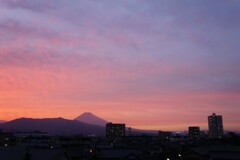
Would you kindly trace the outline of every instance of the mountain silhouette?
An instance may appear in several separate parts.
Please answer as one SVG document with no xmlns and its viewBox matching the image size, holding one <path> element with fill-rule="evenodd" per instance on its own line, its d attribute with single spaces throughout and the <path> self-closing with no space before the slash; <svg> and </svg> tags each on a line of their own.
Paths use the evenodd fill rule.
<svg viewBox="0 0 240 160">
<path fill-rule="evenodd" d="M 105 127 L 108 122 L 101 118 L 89 112 L 86 112 L 82 114 L 81 115 L 74 119 L 75 120 L 85 123 L 89 124 L 94 125 Z"/>
<path fill-rule="evenodd" d="M 16 132 L 28 132 L 37 131 L 48 132 L 49 134 L 53 134 L 74 135 L 79 134 L 86 135 L 104 135 L 105 129 L 104 127 L 88 124 L 74 120 L 69 120 L 61 118 L 48 118 L 40 119 L 24 118 L 20 118 L 1 124 L 0 123 L 0 127 L 3 131 Z"/>
</svg>

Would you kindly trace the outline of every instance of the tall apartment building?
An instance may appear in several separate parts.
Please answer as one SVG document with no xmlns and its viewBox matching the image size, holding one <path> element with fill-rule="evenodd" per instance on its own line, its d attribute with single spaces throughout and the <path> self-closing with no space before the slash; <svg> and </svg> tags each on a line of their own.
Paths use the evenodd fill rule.
<svg viewBox="0 0 240 160">
<path fill-rule="evenodd" d="M 208 120 L 209 132 L 209 137 L 212 138 L 219 138 L 223 136 L 223 123 L 222 116 L 220 115 L 216 115 L 214 112 L 212 115 L 208 116 Z"/>
</svg>

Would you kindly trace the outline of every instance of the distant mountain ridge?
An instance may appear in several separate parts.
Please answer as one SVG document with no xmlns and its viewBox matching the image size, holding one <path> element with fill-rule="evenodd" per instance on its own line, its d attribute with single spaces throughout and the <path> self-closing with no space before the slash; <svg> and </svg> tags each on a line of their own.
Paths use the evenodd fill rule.
<svg viewBox="0 0 240 160">
<path fill-rule="evenodd" d="M 78 134 L 89 135 L 91 134 L 98 135 L 104 135 L 105 131 L 105 128 L 99 126 L 88 124 L 74 120 L 69 120 L 61 118 L 45 118 L 41 119 L 25 118 L 20 118 L 1 124 L 0 123 L 0 128 L 4 131 L 16 132 L 20 131 L 23 132 L 40 131 L 47 132 L 51 134 L 76 135 L 74 134 Z"/>
<path fill-rule="evenodd" d="M 82 114 L 81 115 L 74 119 L 75 120 L 89 124 L 100 126 L 105 127 L 108 122 L 105 120 L 89 112 L 86 112 Z"/>
<path fill-rule="evenodd" d="M 104 136 L 105 134 L 105 127 L 108 122 L 101 118 L 89 112 L 86 112 L 81 115 L 73 120 L 70 120 L 59 117 L 60 118 L 44 118 L 40 119 L 28 118 L 21 118 L 10 121 L 4 123 L 0 123 L 0 130 L 8 132 L 31 132 L 35 131 L 48 132 L 49 134 L 68 135 L 89 135 Z M 126 135 L 132 134 L 131 135 L 151 134 L 155 134 L 159 131 L 153 130 L 142 130 L 133 128 L 132 127 L 130 131 L 128 127 L 126 129 Z"/>
</svg>

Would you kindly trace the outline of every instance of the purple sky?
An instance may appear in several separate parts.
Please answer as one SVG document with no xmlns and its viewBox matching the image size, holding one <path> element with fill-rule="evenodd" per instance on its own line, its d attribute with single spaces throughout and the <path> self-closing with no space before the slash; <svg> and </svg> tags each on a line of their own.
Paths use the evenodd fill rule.
<svg viewBox="0 0 240 160">
<path fill-rule="evenodd" d="M 0 0 L 0 119 L 8 120 L 20 117 L 57 117 L 74 118 L 86 111 L 92 112 L 109 121 L 118 122 L 124 122 L 132 127 L 168 130 L 176 129 L 183 130 L 189 125 L 198 125 L 203 128 L 207 129 L 207 116 L 214 112 L 223 115 L 224 128 L 228 129 L 239 130 L 240 99 L 240 0 L 115 0 L 16 0 Z"/>
</svg>

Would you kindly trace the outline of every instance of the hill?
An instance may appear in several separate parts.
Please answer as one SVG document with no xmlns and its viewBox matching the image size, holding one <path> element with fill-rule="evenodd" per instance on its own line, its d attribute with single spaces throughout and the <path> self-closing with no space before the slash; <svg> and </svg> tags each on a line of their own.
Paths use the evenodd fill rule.
<svg viewBox="0 0 240 160">
<path fill-rule="evenodd" d="M 3 131 L 20 132 L 18 131 L 25 132 L 38 131 L 47 132 L 51 134 L 76 135 L 74 134 L 78 134 L 89 135 L 91 134 L 98 135 L 104 135 L 105 129 L 106 128 L 94 125 L 92 125 L 88 124 L 74 120 L 69 120 L 61 118 L 48 118 L 40 119 L 24 118 L 21 118 L 1 124 L 0 123 L 0 127 Z"/>
</svg>

